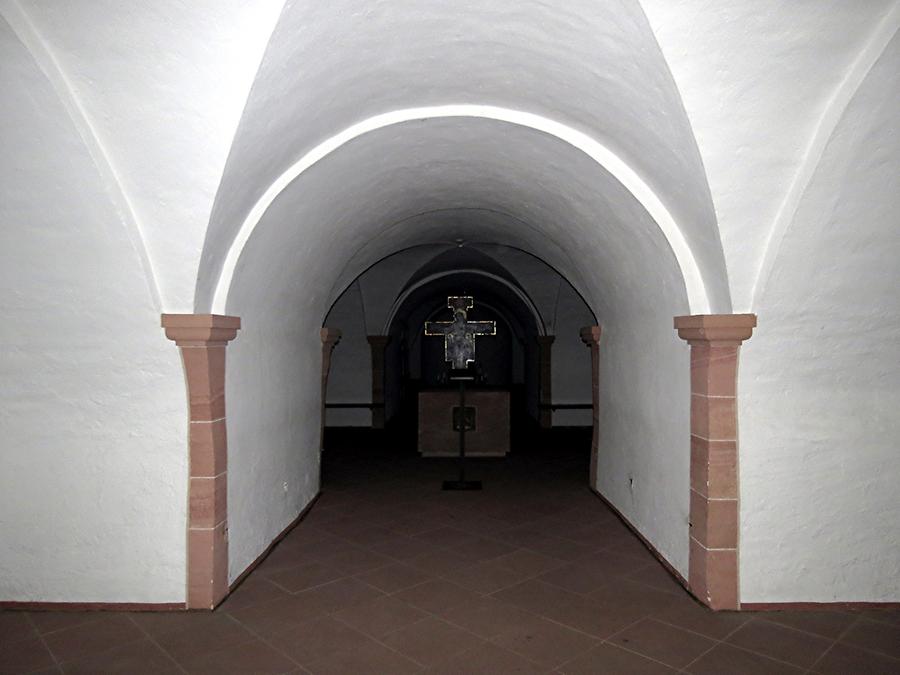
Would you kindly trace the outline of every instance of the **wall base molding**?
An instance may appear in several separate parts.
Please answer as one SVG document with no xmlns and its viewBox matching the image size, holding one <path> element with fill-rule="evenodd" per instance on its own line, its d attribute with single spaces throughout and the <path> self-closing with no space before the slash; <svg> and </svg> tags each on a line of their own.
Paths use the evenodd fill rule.
<svg viewBox="0 0 900 675">
<path fill-rule="evenodd" d="M 321 489 L 302 510 L 270 543 L 245 569 L 229 586 L 229 594 L 235 591 L 240 584 L 261 564 L 272 551 L 276 545 L 284 539 L 306 516 L 320 497 L 322 493 Z"/>
<path fill-rule="evenodd" d="M 0 610 L 54 611 L 104 611 L 127 612 L 157 612 L 180 611 L 186 609 L 186 603 L 149 603 L 105 602 L 55 602 L 33 601 L 0 601 Z"/>
<path fill-rule="evenodd" d="M 853 602 L 836 601 L 832 602 L 782 602 L 760 603 L 741 603 L 740 611 L 790 611 L 845 610 L 856 611 L 870 609 L 900 609 L 900 602 L 894 601 L 883 602 L 879 601 L 865 601 Z"/>
<path fill-rule="evenodd" d="M 589 487 L 590 491 L 604 503 L 617 517 L 641 542 L 672 576 L 677 581 L 690 593 L 691 592 L 687 581 L 671 564 L 637 529 L 603 494 L 593 487 Z"/>
</svg>

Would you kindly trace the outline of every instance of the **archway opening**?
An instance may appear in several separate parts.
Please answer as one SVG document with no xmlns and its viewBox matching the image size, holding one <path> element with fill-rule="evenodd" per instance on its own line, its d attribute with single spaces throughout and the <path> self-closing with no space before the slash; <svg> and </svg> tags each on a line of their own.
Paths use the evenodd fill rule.
<svg viewBox="0 0 900 675">
<path fill-rule="evenodd" d="M 543 447 L 568 445 L 583 465 L 582 480 L 587 484 L 592 418 L 590 355 L 579 338 L 579 328 L 597 321 L 584 301 L 560 274 L 540 259 L 510 247 L 474 242 L 458 242 L 454 244 L 409 248 L 379 261 L 350 284 L 326 314 L 325 325 L 342 331 L 342 341 L 332 356 L 326 405 L 326 454 L 349 445 L 386 447 L 397 453 L 417 456 L 456 455 L 458 443 L 451 416 L 456 387 L 449 379 L 443 339 L 425 335 L 425 321 L 448 319 L 448 297 L 462 295 L 474 297 L 470 319 L 496 321 L 496 335 L 477 338 L 472 380 L 466 388 L 483 404 L 469 406 L 476 422 L 469 435 L 468 456 L 501 458 Z M 567 442 L 556 442 L 547 434 L 539 436 L 542 428 L 567 435 Z"/>
<path fill-rule="evenodd" d="M 487 250 L 503 267 L 516 254 L 545 262 L 567 281 L 605 331 L 597 369 L 601 375 L 598 451 L 590 486 L 610 501 L 682 575 L 687 571 L 688 552 L 690 383 L 687 347 L 672 331 L 672 316 L 691 313 L 685 275 L 666 235 L 635 195 L 592 157 L 557 137 L 519 125 L 481 118 L 449 118 L 409 122 L 376 129 L 339 146 L 283 186 L 241 245 L 224 297 L 224 313 L 242 317 L 242 336 L 228 351 L 229 564 L 235 579 L 320 491 L 321 353 L 319 331 L 332 304 L 368 269 L 398 251 L 412 251 L 408 270 L 417 270 L 440 253 L 468 242 Z M 378 311 L 367 310 L 366 319 L 389 315 L 399 293 L 361 300 Z M 570 330 L 549 332 L 574 341 L 588 369 L 588 356 L 574 324 Z M 534 301 L 557 292 L 558 286 L 537 283 L 528 294 Z M 380 335 L 391 327 L 385 318 L 364 327 L 364 335 Z M 222 259 L 210 258 L 204 273 L 213 279 L 222 267 Z M 526 270 L 505 281 L 525 287 L 532 273 Z M 439 265 L 416 278 L 415 283 L 449 271 Z M 551 317 L 540 312 L 545 334 Z"/>
</svg>

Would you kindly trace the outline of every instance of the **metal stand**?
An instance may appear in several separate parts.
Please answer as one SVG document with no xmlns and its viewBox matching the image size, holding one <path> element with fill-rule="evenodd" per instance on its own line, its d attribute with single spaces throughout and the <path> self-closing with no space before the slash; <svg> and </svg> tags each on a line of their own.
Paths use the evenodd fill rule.
<svg viewBox="0 0 900 675">
<path fill-rule="evenodd" d="M 447 480 L 443 482 L 442 490 L 462 490 L 469 491 L 482 489 L 482 482 L 475 480 L 465 480 L 465 434 L 467 426 L 465 400 L 465 381 L 471 381 L 475 378 L 465 371 L 454 374 L 452 371 L 449 379 L 458 381 L 459 387 L 459 407 L 460 411 L 459 420 L 459 473 L 458 480 Z"/>
</svg>

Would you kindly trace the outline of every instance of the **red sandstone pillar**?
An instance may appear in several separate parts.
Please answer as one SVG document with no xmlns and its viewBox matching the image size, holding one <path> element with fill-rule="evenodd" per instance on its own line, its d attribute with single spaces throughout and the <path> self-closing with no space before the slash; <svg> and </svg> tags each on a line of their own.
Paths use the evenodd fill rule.
<svg viewBox="0 0 900 675">
<path fill-rule="evenodd" d="M 162 325 L 168 338 L 175 341 L 181 352 L 188 390 L 190 427 L 189 438 L 190 461 L 187 568 L 187 609 L 212 609 L 228 594 L 227 449 L 225 410 L 225 351 L 227 343 L 235 337 L 240 326 L 240 318 L 220 315 L 162 314 Z"/>
<path fill-rule="evenodd" d="M 385 349 L 391 338 L 391 335 L 368 335 L 367 339 L 370 345 L 371 351 L 372 385 L 371 401 L 373 405 L 372 410 L 372 428 L 381 429 L 385 427 L 385 410 L 384 406 L 385 400 L 384 392 L 385 374 Z"/>
<path fill-rule="evenodd" d="M 713 609 L 739 609 L 738 542 L 739 528 L 737 424 L 736 385 L 739 349 L 742 342 L 750 337 L 756 324 L 756 316 L 751 314 L 701 315 L 675 317 L 675 326 L 680 337 L 691 344 L 691 476 L 689 586 L 695 596 Z"/>
<path fill-rule="evenodd" d="M 320 335 L 322 343 L 321 398 L 320 453 L 323 448 L 324 431 L 326 420 L 326 403 L 327 383 L 332 353 L 334 348 L 341 339 L 342 334 L 339 329 L 326 327 L 320 328 Z"/>
<path fill-rule="evenodd" d="M 590 469 L 589 479 L 591 488 L 594 488 L 597 477 L 597 470 L 599 439 L 599 342 L 601 334 L 601 326 L 588 326 L 580 329 L 580 336 L 583 342 L 590 348 L 592 383 L 592 435 Z"/>
<path fill-rule="evenodd" d="M 552 411 L 550 407 L 552 403 L 552 345 L 556 336 L 545 335 L 537 337 L 539 349 L 539 420 L 541 429 L 548 429 L 552 427 Z"/>
</svg>

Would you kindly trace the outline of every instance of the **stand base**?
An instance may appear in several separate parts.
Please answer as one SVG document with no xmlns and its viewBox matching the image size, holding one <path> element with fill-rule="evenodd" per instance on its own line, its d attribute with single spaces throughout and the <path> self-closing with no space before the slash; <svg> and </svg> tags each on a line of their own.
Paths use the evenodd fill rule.
<svg viewBox="0 0 900 675">
<path fill-rule="evenodd" d="M 465 491 L 482 490 L 482 481 L 460 480 L 447 480 L 443 482 L 442 489 L 444 490 Z"/>
</svg>

